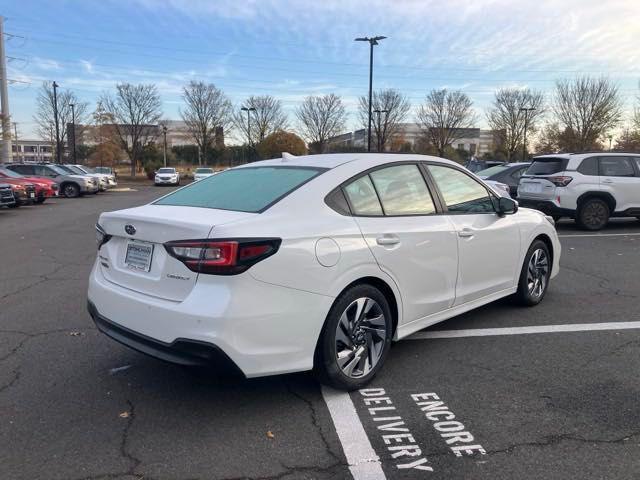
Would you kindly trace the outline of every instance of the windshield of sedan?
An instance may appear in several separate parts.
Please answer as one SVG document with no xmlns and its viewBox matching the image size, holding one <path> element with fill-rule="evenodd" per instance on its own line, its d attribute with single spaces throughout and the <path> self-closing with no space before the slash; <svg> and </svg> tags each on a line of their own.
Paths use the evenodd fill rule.
<svg viewBox="0 0 640 480">
<path fill-rule="evenodd" d="M 112 172 L 110 167 L 96 167 L 93 169 L 92 170 L 96 173 L 111 174 Z M 91 170 L 90 169 L 87 168 L 87 170 Z"/>
<path fill-rule="evenodd" d="M 86 175 L 86 172 L 79 168 L 74 166 L 65 166 L 65 168 L 66 168 L 72 172 L 72 173 L 82 175 Z"/>
<path fill-rule="evenodd" d="M 210 174 L 214 173 L 214 170 L 210 168 L 197 168 L 195 171 L 196 174 Z"/>
<path fill-rule="evenodd" d="M 253 213 L 260 213 L 327 169 L 308 167 L 247 167 L 228 170 L 205 178 L 158 200 L 154 204 L 161 205 L 185 206 L 220 209 Z"/>
<path fill-rule="evenodd" d="M 9 169 L 0 167 L 0 173 L 7 177 L 14 178 L 22 178 L 23 176 Z"/>
<path fill-rule="evenodd" d="M 478 176 L 487 178 L 493 175 L 500 173 L 509 168 L 509 166 L 505 165 L 497 165 L 474 173 Z"/>
<path fill-rule="evenodd" d="M 48 169 L 49 168 L 59 175 L 66 175 L 74 172 L 69 171 L 63 167 L 59 165 L 47 165 Z"/>
<path fill-rule="evenodd" d="M 176 173 L 175 168 L 160 168 L 157 173 L 170 174 Z"/>
</svg>

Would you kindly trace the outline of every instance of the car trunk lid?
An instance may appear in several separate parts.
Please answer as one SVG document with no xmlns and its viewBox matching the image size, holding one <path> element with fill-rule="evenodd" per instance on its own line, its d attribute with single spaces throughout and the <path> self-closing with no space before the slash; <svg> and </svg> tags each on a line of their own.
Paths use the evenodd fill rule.
<svg viewBox="0 0 640 480">
<path fill-rule="evenodd" d="M 100 267 L 106 279 L 122 287 L 145 294 L 174 301 L 182 301 L 187 297 L 196 283 L 198 274 L 189 270 L 184 264 L 167 253 L 163 244 L 169 241 L 208 238 L 216 226 L 244 219 L 256 214 L 203 208 L 150 205 L 141 207 L 102 214 L 99 221 L 100 226 L 112 238 L 101 247 L 99 253 Z"/>
</svg>

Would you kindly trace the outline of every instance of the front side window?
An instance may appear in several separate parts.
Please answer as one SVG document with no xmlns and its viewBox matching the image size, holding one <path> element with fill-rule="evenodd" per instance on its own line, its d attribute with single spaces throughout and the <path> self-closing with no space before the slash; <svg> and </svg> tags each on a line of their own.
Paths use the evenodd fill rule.
<svg viewBox="0 0 640 480">
<path fill-rule="evenodd" d="M 375 216 L 379 216 L 383 215 L 382 209 L 372 182 L 369 176 L 365 175 L 348 184 L 344 189 L 352 210 L 355 215 Z"/>
<path fill-rule="evenodd" d="M 600 175 L 603 176 L 631 177 L 635 177 L 635 171 L 630 159 L 626 157 L 619 157 L 615 156 L 609 157 L 600 157 Z"/>
<path fill-rule="evenodd" d="M 369 174 L 381 201 L 383 210 L 385 215 L 422 215 L 435 213 L 435 207 L 423 177 L 417 165 L 399 165 L 376 170 Z"/>
<path fill-rule="evenodd" d="M 436 165 L 428 165 L 428 168 L 442 195 L 447 208 L 450 213 L 461 213 L 465 214 L 480 213 L 495 213 L 494 207 L 487 189 L 481 184 L 466 174 L 456 169 L 448 167 Z"/>
<path fill-rule="evenodd" d="M 296 167 L 247 167 L 228 170 L 206 178 L 174 192 L 154 202 L 155 205 L 165 205 L 209 208 L 256 213 L 261 212 L 313 178 L 326 170 L 322 168 Z"/>
</svg>

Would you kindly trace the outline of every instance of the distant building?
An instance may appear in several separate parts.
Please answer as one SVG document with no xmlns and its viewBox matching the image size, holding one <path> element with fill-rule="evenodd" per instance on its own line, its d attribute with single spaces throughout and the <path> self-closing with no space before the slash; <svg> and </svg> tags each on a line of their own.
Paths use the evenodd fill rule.
<svg viewBox="0 0 640 480">
<path fill-rule="evenodd" d="M 460 137 L 453 142 L 452 147 L 455 149 L 463 149 L 474 155 L 480 156 L 493 151 L 499 142 L 498 132 L 492 130 L 488 130 L 477 128 L 460 129 Z M 335 149 L 349 147 L 354 148 L 358 148 L 366 147 L 366 129 L 361 129 L 353 132 L 346 133 L 333 137 L 328 140 L 329 147 Z M 394 137 L 402 139 L 403 143 L 409 143 L 413 148 L 416 143 L 423 135 L 423 131 L 418 123 L 402 123 L 399 127 L 399 131 Z M 375 149 L 375 134 L 372 132 L 372 145 Z"/>
<path fill-rule="evenodd" d="M 52 142 L 40 140 L 19 139 L 18 141 L 12 141 L 12 152 L 13 162 L 49 162 L 53 160 L 54 148 Z M 2 143 L 0 140 L 0 146 Z"/>
</svg>

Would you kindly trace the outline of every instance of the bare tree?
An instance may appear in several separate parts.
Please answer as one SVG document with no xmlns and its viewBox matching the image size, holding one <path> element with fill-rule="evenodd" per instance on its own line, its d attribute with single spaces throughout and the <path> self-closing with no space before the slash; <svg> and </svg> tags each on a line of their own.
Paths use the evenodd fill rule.
<svg viewBox="0 0 640 480">
<path fill-rule="evenodd" d="M 553 108 L 555 116 L 561 127 L 570 131 L 573 138 L 573 151 L 583 151 L 592 149 L 598 144 L 598 140 L 604 137 L 608 131 L 618 125 L 622 116 L 622 106 L 617 87 L 606 78 L 594 78 L 585 76 L 570 80 L 563 80 L 556 83 L 555 101 Z"/>
<path fill-rule="evenodd" d="M 524 139 L 524 130 L 527 129 L 527 133 L 535 133 L 537 129 L 537 123 L 544 113 L 544 96 L 542 92 L 525 89 L 507 88 L 496 91 L 492 106 L 487 113 L 487 120 L 491 129 L 495 130 L 497 136 L 507 155 L 507 161 L 513 161 L 514 157 L 522 146 Z M 535 110 L 521 111 L 522 107 Z"/>
<path fill-rule="evenodd" d="M 283 110 L 282 102 L 269 95 L 263 96 L 251 96 L 244 102 L 243 107 L 256 109 L 249 112 L 250 116 L 250 126 L 248 125 L 247 112 L 237 108 L 232 115 L 233 124 L 243 137 L 247 138 L 249 144 L 257 144 L 273 132 L 286 129 L 288 124 L 287 117 Z"/>
<path fill-rule="evenodd" d="M 340 97 L 334 94 L 330 94 L 322 96 L 307 96 L 296 112 L 296 116 L 299 122 L 303 135 L 307 140 L 310 145 L 314 146 L 320 154 L 325 151 L 327 140 L 331 137 L 339 134 L 345 125 L 346 119 L 346 112 Z"/>
<path fill-rule="evenodd" d="M 423 134 L 437 150 L 439 156 L 444 156 L 445 148 L 449 146 L 456 140 L 463 137 L 466 133 L 463 129 L 472 128 L 476 120 L 475 114 L 472 108 L 472 101 L 463 91 L 447 91 L 447 89 L 440 90 L 432 90 L 427 96 L 424 103 L 420 106 L 417 115 L 417 121 L 421 128 Z"/>
<path fill-rule="evenodd" d="M 57 92 L 57 113 L 59 129 L 59 141 L 62 149 L 68 136 L 67 126 L 72 123 L 73 118 L 72 113 L 71 104 L 74 104 L 76 131 L 75 130 L 76 137 L 80 137 L 85 124 L 87 120 L 87 115 L 88 103 L 80 101 L 76 95 L 71 90 L 65 90 Z M 36 110 L 33 119 L 37 126 L 36 128 L 38 135 L 42 138 L 51 142 L 55 149 L 58 147 L 55 144 L 55 116 L 53 87 L 51 82 L 44 82 L 39 91 L 36 100 Z M 54 158 L 57 158 L 55 150 L 54 151 Z"/>
<path fill-rule="evenodd" d="M 161 117 L 161 101 L 156 86 L 152 84 L 141 84 L 135 85 L 128 83 L 117 84 L 115 95 L 104 94 L 100 100 L 105 110 L 113 116 L 114 122 L 114 133 L 119 145 L 127 154 L 131 162 L 131 175 L 135 177 L 137 163 L 145 146 L 157 137 L 158 133 L 157 124 Z"/>
<path fill-rule="evenodd" d="M 401 123 L 404 122 L 410 109 L 410 103 L 406 97 L 400 92 L 394 89 L 387 89 L 373 92 L 372 99 L 372 128 L 377 147 L 379 151 L 385 151 L 385 147 L 391 143 L 392 137 L 400 133 L 401 127 Z M 367 96 L 361 96 L 359 99 L 358 111 L 360 120 L 365 129 L 368 127 L 368 100 Z M 375 113 L 376 110 L 381 113 Z"/>
<path fill-rule="evenodd" d="M 202 163 L 202 158 L 206 159 L 207 150 L 215 136 L 215 128 L 222 127 L 225 131 L 231 122 L 231 103 L 220 89 L 213 84 L 191 81 L 188 86 L 183 87 L 183 98 L 186 104 L 186 109 L 180 113 L 200 151 L 200 155 L 198 159 L 200 166 Z"/>
</svg>

